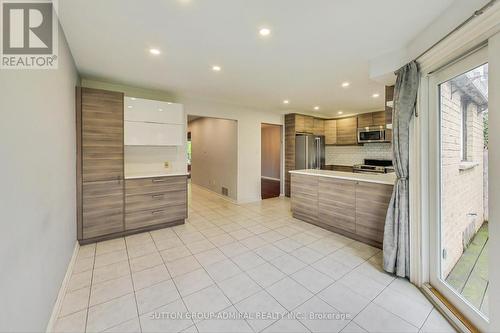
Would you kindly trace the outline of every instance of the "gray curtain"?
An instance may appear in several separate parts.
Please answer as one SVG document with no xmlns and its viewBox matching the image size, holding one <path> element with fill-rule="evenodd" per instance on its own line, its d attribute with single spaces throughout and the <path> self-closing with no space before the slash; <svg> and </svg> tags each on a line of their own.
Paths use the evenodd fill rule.
<svg viewBox="0 0 500 333">
<path fill-rule="evenodd" d="M 396 71 L 397 77 L 394 94 L 393 115 L 393 161 L 397 178 L 387 214 L 384 233 L 383 250 L 384 268 L 387 272 L 394 273 L 399 276 L 404 277 L 409 277 L 409 186 L 408 178 L 409 170 L 409 123 L 415 112 L 419 80 L 419 71 L 417 63 L 413 61 Z"/>
</svg>

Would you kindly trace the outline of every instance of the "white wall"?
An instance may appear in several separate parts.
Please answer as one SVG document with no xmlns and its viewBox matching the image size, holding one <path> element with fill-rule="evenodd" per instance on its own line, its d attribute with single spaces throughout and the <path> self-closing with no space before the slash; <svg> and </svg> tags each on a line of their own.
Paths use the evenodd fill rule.
<svg viewBox="0 0 500 333">
<path fill-rule="evenodd" d="M 393 155 L 391 143 L 371 143 L 359 146 L 325 146 L 325 164 L 328 165 L 351 166 L 364 163 L 364 159 L 379 159 L 392 160 Z"/>
<path fill-rule="evenodd" d="M 45 330 L 76 242 L 76 174 L 75 89 L 78 79 L 76 70 L 61 29 L 59 29 L 59 68 L 55 70 L 0 70 L 0 226 L 0 331 L 30 331 L 41 332 Z"/>
<path fill-rule="evenodd" d="M 500 178 L 500 77 L 500 32 L 490 39 L 488 47 L 489 57 L 489 145 L 489 203 L 489 219 L 493 222 L 489 224 L 489 254 L 500 254 L 500 211 Z M 489 255 L 489 299 L 490 305 L 489 309 L 490 315 L 490 332 L 500 332 L 500 268 L 497 255 Z"/>
<path fill-rule="evenodd" d="M 179 97 L 178 102 L 183 104 L 186 114 L 200 116 L 229 119 L 237 120 L 238 124 L 238 168 L 237 197 L 238 202 L 244 202 L 259 201 L 261 195 L 260 191 L 261 171 L 261 123 L 279 124 L 283 124 L 283 119 L 282 115 L 269 111 L 264 111 L 247 108 L 240 106 L 211 101 L 201 100 L 185 97 Z"/>
<path fill-rule="evenodd" d="M 233 120 L 203 117 L 195 120 L 189 124 L 189 129 L 191 133 L 192 151 L 191 176 L 192 183 L 202 186 L 221 195 L 223 186 L 228 189 L 228 196 L 234 200 L 237 200 L 238 163 L 237 126 L 237 122 Z"/>
</svg>

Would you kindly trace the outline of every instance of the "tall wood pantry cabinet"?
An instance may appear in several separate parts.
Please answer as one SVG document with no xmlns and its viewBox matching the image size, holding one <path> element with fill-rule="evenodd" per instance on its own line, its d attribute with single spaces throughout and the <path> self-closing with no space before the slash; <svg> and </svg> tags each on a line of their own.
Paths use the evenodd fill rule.
<svg viewBox="0 0 500 333">
<path fill-rule="evenodd" d="M 123 124 L 124 120 L 123 93 L 86 88 L 77 88 L 76 95 L 77 117 L 77 215 L 77 235 L 79 241 L 94 239 L 115 233 L 124 231 L 124 145 Z"/>
</svg>

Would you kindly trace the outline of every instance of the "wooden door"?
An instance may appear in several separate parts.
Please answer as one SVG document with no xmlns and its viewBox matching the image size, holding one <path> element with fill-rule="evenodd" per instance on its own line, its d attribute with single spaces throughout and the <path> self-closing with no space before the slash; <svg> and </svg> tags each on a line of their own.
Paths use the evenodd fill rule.
<svg viewBox="0 0 500 333">
<path fill-rule="evenodd" d="M 337 119 L 337 145 L 353 145 L 357 144 L 357 117 L 351 117 L 347 118 Z"/>
<path fill-rule="evenodd" d="M 356 221 L 355 206 L 356 202 L 355 195 L 355 181 L 344 180 L 324 177 L 319 177 L 318 196 L 318 217 L 319 221 L 325 224 L 348 232 L 355 233 L 356 229 Z"/>
</svg>

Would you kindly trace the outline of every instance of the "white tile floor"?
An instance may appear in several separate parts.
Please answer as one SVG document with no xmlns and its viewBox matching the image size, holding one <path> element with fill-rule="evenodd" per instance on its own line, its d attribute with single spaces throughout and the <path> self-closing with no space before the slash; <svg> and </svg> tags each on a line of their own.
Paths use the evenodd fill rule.
<svg viewBox="0 0 500 333">
<path fill-rule="evenodd" d="M 194 185 L 190 191 L 189 218 L 184 225 L 81 247 L 55 329 L 61 332 L 306 332 L 453 332 L 452 328 L 417 289 L 403 279 L 397 279 L 381 271 L 381 252 L 377 249 L 292 218 L 288 199 L 277 198 L 251 204 L 239 205 L 232 204 Z"/>
</svg>

